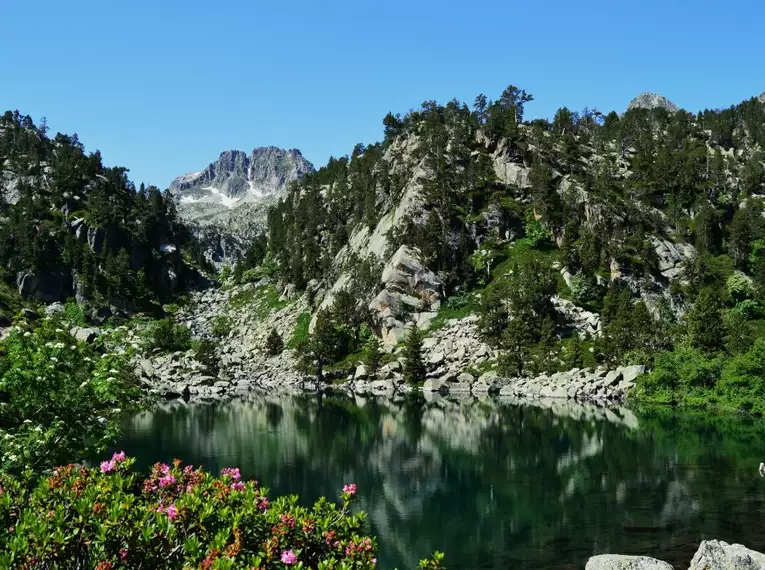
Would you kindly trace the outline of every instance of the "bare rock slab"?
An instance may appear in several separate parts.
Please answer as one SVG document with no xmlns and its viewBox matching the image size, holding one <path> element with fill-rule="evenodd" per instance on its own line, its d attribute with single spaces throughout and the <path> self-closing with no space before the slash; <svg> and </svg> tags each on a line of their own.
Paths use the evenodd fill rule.
<svg viewBox="0 0 765 570">
<path fill-rule="evenodd" d="M 585 570 L 673 570 L 672 566 L 666 562 L 654 558 L 643 556 L 631 556 L 611 554 L 606 554 L 591 557 L 588 561 Z"/>
</svg>

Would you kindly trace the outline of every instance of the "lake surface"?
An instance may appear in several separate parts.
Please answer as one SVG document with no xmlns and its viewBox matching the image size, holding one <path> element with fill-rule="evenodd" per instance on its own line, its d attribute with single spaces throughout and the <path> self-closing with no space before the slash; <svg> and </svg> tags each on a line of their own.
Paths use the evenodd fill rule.
<svg viewBox="0 0 765 570">
<path fill-rule="evenodd" d="M 765 460 L 765 422 L 733 416 L 659 410 L 604 409 L 561 403 L 537 404 L 486 400 L 428 401 L 421 397 L 390 401 L 343 396 L 294 396 L 262 394 L 241 402 L 177 405 L 139 414 L 126 421 L 121 447 L 139 459 L 139 468 L 176 457 L 215 472 L 225 466 L 239 466 L 248 478 L 256 478 L 275 495 L 296 492 L 307 505 L 323 495 L 335 498 L 345 482 L 358 484 L 358 507 L 368 512 L 371 532 L 379 538 L 380 568 L 413 569 L 434 550 L 444 551 L 447 569 L 490 568 L 504 569 L 583 568 L 588 556 L 599 553 L 646 554 L 666 560 L 680 570 L 687 567 L 701 539 L 717 538 L 765 551 L 765 481 L 756 473 L 760 460 Z"/>
</svg>

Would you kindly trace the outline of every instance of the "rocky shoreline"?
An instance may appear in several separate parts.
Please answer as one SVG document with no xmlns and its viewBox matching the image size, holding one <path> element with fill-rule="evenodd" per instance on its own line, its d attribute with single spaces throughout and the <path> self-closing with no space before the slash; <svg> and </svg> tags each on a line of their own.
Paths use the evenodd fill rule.
<svg viewBox="0 0 765 570">
<path fill-rule="evenodd" d="M 765 570 L 765 554 L 749 549 L 741 544 L 731 544 L 717 540 L 705 540 L 700 545 L 689 565 L 689 570 Z M 585 570 L 673 570 L 673 566 L 666 562 L 646 556 L 630 556 L 610 554 L 605 554 L 592 557 L 588 560 Z"/>
<path fill-rule="evenodd" d="M 134 360 L 136 372 L 146 392 L 164 399 L 180 398 L 209 400 L 240 396 L 254 389 L 288 388 L 310 390 L 333 388 L 360 394 L 389 396 L 414 390 L 403 379 L 404 358 L 402 346 L 388 346 L 383 366 L 373 375 L 361 361 L 327 373 L 324 383 L 297 371 L 297 354 L 288 342 L 302 319 L 308 319 L 312 310 L 305 294 L 296 298 L 291 290 L 280 290 L 267 281 L 225 289 L 210 289 L 192 294 L 189 304 L 174 316 L 175 321 L 189 328 L 195 337 L 211 338 L 222 316 L 226 319 L 228 330 L 217 336 L 219 373 L 212 374 L 196 359 L 193 351 L 166 353 L 143 351 Z M 624 402 L 636 379 L 645 370 L 640 365 L 613 369 L 578 369 L 530 378 L 502 378 L 495 371 L 498 353 L 481 339 L 478 328 L 478 316 L 470 315 L 463 318 L 449 320 L 427 331 L 423 346 L 423 356 L 427 371 L 422 392 L 456 398 L 468 396 L 494 396 L 533 399 L 554 399 L 607 404 Z M 273 356 L 266 351 L 266 338 L 271 330 L 276 330 L 288 345 L 280 354 Z M 132 330 L 127 341 L 137 347 L 139 333 Z M 259 305 L 269 293 L 274 307 Z M 274 295 L 279 295 L 278 302 L 274 303 Z M 247 297 L 248 303 L 238 302 Z"/>
</svg>

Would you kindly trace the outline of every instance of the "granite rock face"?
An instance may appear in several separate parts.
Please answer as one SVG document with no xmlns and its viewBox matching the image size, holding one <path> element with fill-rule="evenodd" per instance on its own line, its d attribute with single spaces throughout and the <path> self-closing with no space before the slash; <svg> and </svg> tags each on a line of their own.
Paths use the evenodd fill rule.
<svg viewBox="0 0 765 570">
<path fill-rule="evenodd" d="M 673 567 L 669 564 L 654 558 L 643 556 L 630 556 L 611 554 L 605 554 L 591 557 L 588 561 L 584 570 L 673 570 Z"/>
<path fill-rule="evenodd" d="M 232 150 L 222 152 L 218 159 L 201 171 L 184 175 L 175 179 L 170 186 L 171 193 L 180 199 L 180 203 L 206 202 L 219 203 L 229 206 L 236 200 L 255 200 L 271 195 L 279 194 L 291 181 L 301 179 L 305 174 L 314 171 L 313 165 L 303 157 L 299 150 L 295 149 L 286 150 L 271 146 L 255 148 L 249 156 L 242 151 Z"/>
<path fill-rule="evenodd" d="M 670 113 L 676 113 L 680 108 L 670 101 L 665 97 L 656 93 L 644 92 L 633 99 L 628 106 L 628 110 L 640 108 L 648 109 L 663 108 Z"/>
</svg>

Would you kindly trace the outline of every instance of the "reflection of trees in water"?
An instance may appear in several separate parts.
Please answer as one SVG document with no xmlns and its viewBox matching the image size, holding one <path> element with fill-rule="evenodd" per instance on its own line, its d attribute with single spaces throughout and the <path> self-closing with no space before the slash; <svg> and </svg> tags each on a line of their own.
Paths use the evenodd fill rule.
<svg viewBox="0 0 765 570">
<path fill-rule="evenodd" d="M 761 485 L 752 462 L 761 456 L 765 429 L 761 423 L 658 411 L 605 410 L 562 403 L 500 404 L 479 400 L 426 402 L 421 396 L 392 401 L 331 396 L 285 396 L 258 394 L 246 401 L 220 404 L 177 406 L 136 416 L 128 423 L 126 449 L 148 462 L 177 456 L 215 470 L 225 465 L 240 465 L 248 476 L 256 476 L 276 493 L 296 492 L 307 502 L 321 495 L 335 496 L 342 484 L 354 480 L 359 486 L 360 507 L 367 511 L 380 543 L 384 566 L 415 567 L 417 559 L 436 549 L 446 550 L 451 568 L 520 566 L 528 568 L 583 561 L 592 552 L 659 553 L 670 559 L 674 550 L 685 564 L 690 558 L 684 551 L 702 534 L 742 542 L 751 534 L 750 546 L 760 546 Z"/>
</svg>

